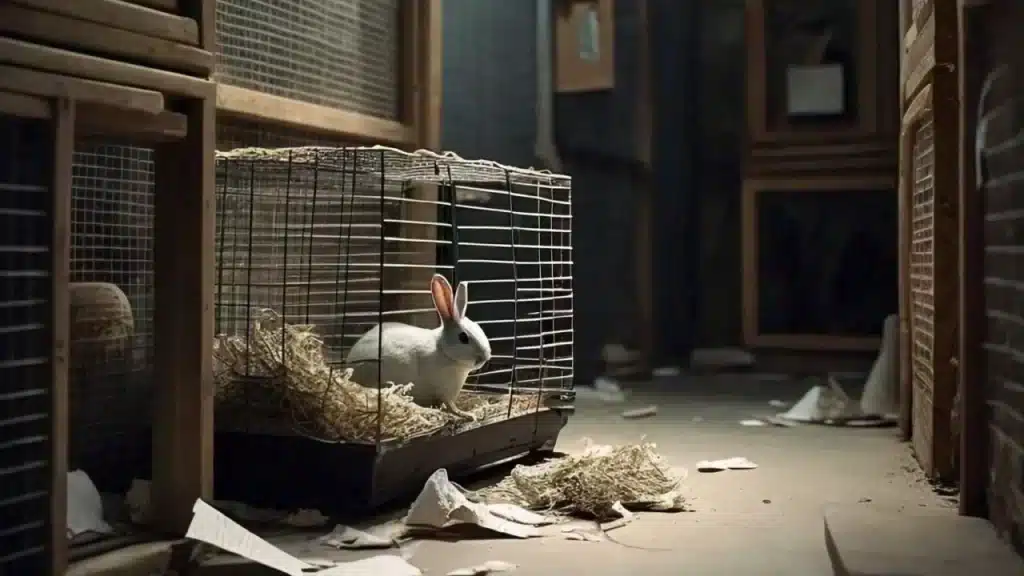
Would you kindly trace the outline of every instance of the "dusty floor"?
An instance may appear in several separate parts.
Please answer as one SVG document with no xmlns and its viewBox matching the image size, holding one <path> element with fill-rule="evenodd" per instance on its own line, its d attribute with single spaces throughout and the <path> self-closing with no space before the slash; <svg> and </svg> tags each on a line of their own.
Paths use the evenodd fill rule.
<svg viewBox="0 0 1024 576">
<path fill-rule="evenodd" d="M 800 383 L 760 382 L 750 376 L 705 376 L 698 378 L 665 380 L 635 388 L 626 407 L 657 404 L 658 415 L 643 420 L 625 420 L 618 416 L 623 407 L 582 402 L 560 440 L 559 450 L 573 451 L 585 436 L 605 444 L 632 443 L 646 436 L 673 465 L 690 469 L 687 485 L 693 512 L 670 514 L 643 514 L 633 523 L 612 533 L 617 540 L 630 546 L 664 549 L 644 550 L 606 542 L 569 541 L 556 537 L 538 540 L 481 539 L 455 542 L 425 541 L 414 545 L 411 562 L 433 575 L 491 560 L 502 560 L 520 565 L 517 574 L 584 574 L 640 571 L 644 574 L 832 574 L 823 539 L 822 509 L 829 504 L 874 506 L 890 510 L 943 509 L 955 514 L 955 503 L 936 495 L 923 479 L 896 429 L 841 429 L 811 426 L 788 428 L 739 426 L 739 420 L 779 411 L 768 406 L 769 399 L 796 401 L 806 388 Z M 756 470 L 700 474 L 693 467 L 698 460 L 745 456 L 760 465 Z"/>
</svg>

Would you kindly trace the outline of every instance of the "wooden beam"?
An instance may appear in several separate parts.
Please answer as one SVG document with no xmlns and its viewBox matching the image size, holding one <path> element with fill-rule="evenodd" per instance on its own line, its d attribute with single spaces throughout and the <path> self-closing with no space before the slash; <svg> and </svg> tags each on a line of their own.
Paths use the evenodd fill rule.
<svg viewBox="0 0 1024 576">
<path fill-rule="evenodd" d="M 117 137 L 140 143 L 158 143 L 179 140 L 187 136 L 187 117 L 182 114 L 166 111 L 154 115 L 131 111 L 126 111 L 98 105 L 82 105 L 78 110 L 76 128 L 78 137 L 96 136 Z"/>
<path fill-rule="evenodd" d="M 362 114 L 299 101 L 224 84 L 217 84 L 217 106 L 220 111 L 235 116 L 337 136 L 346 137 L 365 142 L 405 146 L 415 141 L 413 128 L 402 123 Z"/>
<path fill-rule="evenodd" d="M 132 60 L 207 77 L 212 73 L 215 59 L 213 53 L 193 46 L 107 26 L 62 15 L 36 10 L 13 4 L 0 4 L 0 31 L 87 52 Z"/>
<path fill-rule="evenodd" d="M 61 98 L 90 103 L 106 105 L 120 109 L 133 110 L 155 114 L 161 112 L 164 107 L 164 99 L 162 93 L 103 82 L 87 80 L 56 74 L 45 73 L 11 66 L 0 65 L 0 90 L 28 94 L 48 98 Z M 0 51 L 2 51 L 2 39 L 0 39 Z"/>
<path fill-rule="evenodd" d="M 214 264 L 214 172 L 216 107 L 213 100 L 190 100 L 183 103 L 181 111 L 188 119 L 188 136 L 183 140 L 156 146 L 155 239 L 154 269 L 155 281 L 155 394 L 152 495 L 155 529 L 170 534 L 179 535 L 185 532 L 190 521 L 192 504 L 197 498 L 212 498 L 213 464 L 213 381 L 212 377 Z"/>
<path fill-rule="evenodd" d="M 68 291 L 71 249 L 72 162 L 74 147 L 75 103 L 68 99 L 54 100 L 53 116 L 53 180 L 51 217 L 52 221 L 51 300 L 50 322 L 52 347 L 51 370 L 51 455 L 50 528 L 52 575 L 65 574 L 68 562 L 67 511 L 68 437 L 69 300 Z"/>
<path fill-rule="evenodd" d="M 52 106 L 49 101 L 44 98 L 11 92 L 4 91 L 0 91 L 0 113 L 23 118 L 48 119 L 52 117 Z"/>
<path fill-rule="evenodd" d="M 905 62 L 905 66 L 901 74 L 904 98 L 912 98 L 925 83 L 930 76 L 936 64 L 936 57 L 934 49 L 935 41 L 935 17 L 933 13 L 925 23 L 920 35 L 917 36 L 908 53 Z"/>
<path fill-rule="evenodd" d="M 212 98 L 215 92 L 215 86 L 211 81 L 181 74 L 75 52 L 8 38 L 0 38 L 0 62 L 66 75 L 158 91 L 169 95 L 199 98 Z"/>
<path fill-rule="evenodd" d="M 876 351 L 880 348 L 881 338 L 837 336 L 812 334 L 756 334 L 747 346 L 751 348 L 762 348 L 803 351 Z"/>
<path fill-rule="evenodd" d="M 178 0 L 128 0 L 129 2 L 154 9 L 172 13 L 176 13 L 178 10 Z"/>
<path fill-rule="evenodd" d="M 199 28 L 195 20 L 122 0 L 99 0 L 79 1 L 57 0 L 9 0 L 14 3 L 44 11 L 76 18 L 82 20 L 106 25 L 146 35 L 191 45 L 199 45 Z"/>
<path fill-rule="evenodd" d="M 959 510 L 962 515 L 987 517 L 988 461 L 989 449 L 986 382 L 988 378 L 985 353 L 982 347 L 986 329 L 984 270 L 984 190 L 979 189 L 976 178 L 978 167 L 975 163 L 976 104 L 979 100 L 983 81 L 984 66 L 980 59 L 982 55 L 984 31 L 978 29 L 977 13 L 969 0 L 959 0 L 958 37 L 959 137 L 959 259 L 961 266 L 959 273 L 959 354 L 958 387 L 960 398 L 958 409 L 961 428 L 960 449 Z"/>
</svg>

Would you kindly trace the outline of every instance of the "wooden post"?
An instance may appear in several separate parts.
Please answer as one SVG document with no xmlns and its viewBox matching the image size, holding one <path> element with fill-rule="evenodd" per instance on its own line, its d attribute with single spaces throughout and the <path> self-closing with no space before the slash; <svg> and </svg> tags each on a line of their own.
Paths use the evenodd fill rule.
<svg viewBox="0 0 1024 576">
<path fill-rule="evenodd" d="M 167 107 L 187 116 L 187 138 L 156 147 L 155 235 L 154 279 L 155 287 L 155 350 L 152 499 L 154 529 L 174 535 L 186 532 L 195 499 L 212 499 L 213 477 L 213 380 L 212 373 L 215 209 L 214 172 L 216 102 L 212 96 L 206 99 L 188 99 Z M 202 49 L 214 50 L 213 0 L 182 0 L 182 13 L 199 21 Z"/>
<path fill-rule="evenodd" d="M 983 74 L 982 64 L 978 61 L 980 36 L 975 32 L 976 12 L 959 0 L 958 28 L 959 142 L 959 258 L 960 262 L 959 277 L 960 300 L 959 305 L 959 359 L 958 388 L 960 395 L 960 495 L 959 510 L 962 515 L 987 517 L 988 460 L 989 454 L 988 423 L 986 415 L 986 386 L 987 378 L 984 352 L 981 345 L 985 332 L 984 271 L 984 194 L 976 183 L 975 148 L 976 115 Z"/>
<path fill-rule="evenodd" d="M 51 319 L 52 340 L 51 429 L 51 464 L 52 482 L 50 494 L 51 572 L 54 576 L 62 575 L 66 572 L 68 563 L 67 512 L 68 436 L 68 394 L 69 306 L 68 290 L 71 248 L 70 244 L 71 226 L 72 170 L 74 145 L 75 103 L 67 99 L 54 100 L 52 117 L 53 135 L 53 180 L 51 216 L 52 220 Z"/>
</svg>

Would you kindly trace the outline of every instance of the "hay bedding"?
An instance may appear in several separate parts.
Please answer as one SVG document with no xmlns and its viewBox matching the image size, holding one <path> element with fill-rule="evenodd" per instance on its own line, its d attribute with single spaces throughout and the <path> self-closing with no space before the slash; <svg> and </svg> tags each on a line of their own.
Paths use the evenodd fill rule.
<svg viewBox="0 0 1024 576">
<path fill-rule="evenodd" d="M 616 502 L 631 510 L 677 511 L 685 509 L 681 483 L 685 478 L 685 470 L 673 470 L 659 455 L 654 444 L 644 442 L 616 447 L 593 444 L 587 439 L 583 452 L 531 466 L 520 465 L 496 485 L 474 492 L 475 497 L 487 502 L 504 502 L 535 510 L 541 510 L 559 514 L 588 516 L 603 520 L 620 516 L 612 509 Z"/>
<path fill-rule="evenodd" d="M 325 358 L 324 344 L 312 325 L 289 325 L 273 310 L 261 309 L 254 316 L 248 337 L 220 335 L 216 338 L 214 353 L 217 409 L 242 420 L 274 420 L 289 419 L 292 426 L 303 433 L 331 441 L 371 442 L 377 439 L 379 407 L 381 439 L 407 438 L 464 423 L 448 412 L 416 405 L 408 394 L 412 384 L 388 385 L 379 390 L 366 387 L 350 380 L 351 371 L 331 367 Z M 456 403 L 460 408 L 474 415 L 477 423 L 508 414 L 509 397 L 462 393 Z M 512 415 L 518 415 L 537 409 L 539 399 L 532 395 L 513 395 Z"/>
</svg>

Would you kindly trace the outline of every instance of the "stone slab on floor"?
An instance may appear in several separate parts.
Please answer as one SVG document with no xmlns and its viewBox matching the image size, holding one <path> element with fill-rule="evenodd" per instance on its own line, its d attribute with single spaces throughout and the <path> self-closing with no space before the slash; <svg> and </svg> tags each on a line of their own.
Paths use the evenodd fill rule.
<svg viewBox="0 0 1024 576">
<path fill-rule="evenodd" d="M 889 512 L 865 506 L 835 506 L 827 508 L 824 516 L 826 543 L 835 575 L 846 576 L 959 576 L 970 573 L 990 573 L 1005 576 L 1024 576 L 1024 562 L 1007 544 L 1000 540 L 989 522 L 983 519 L 960 516 L 952 512 Z"/>
</svg>

